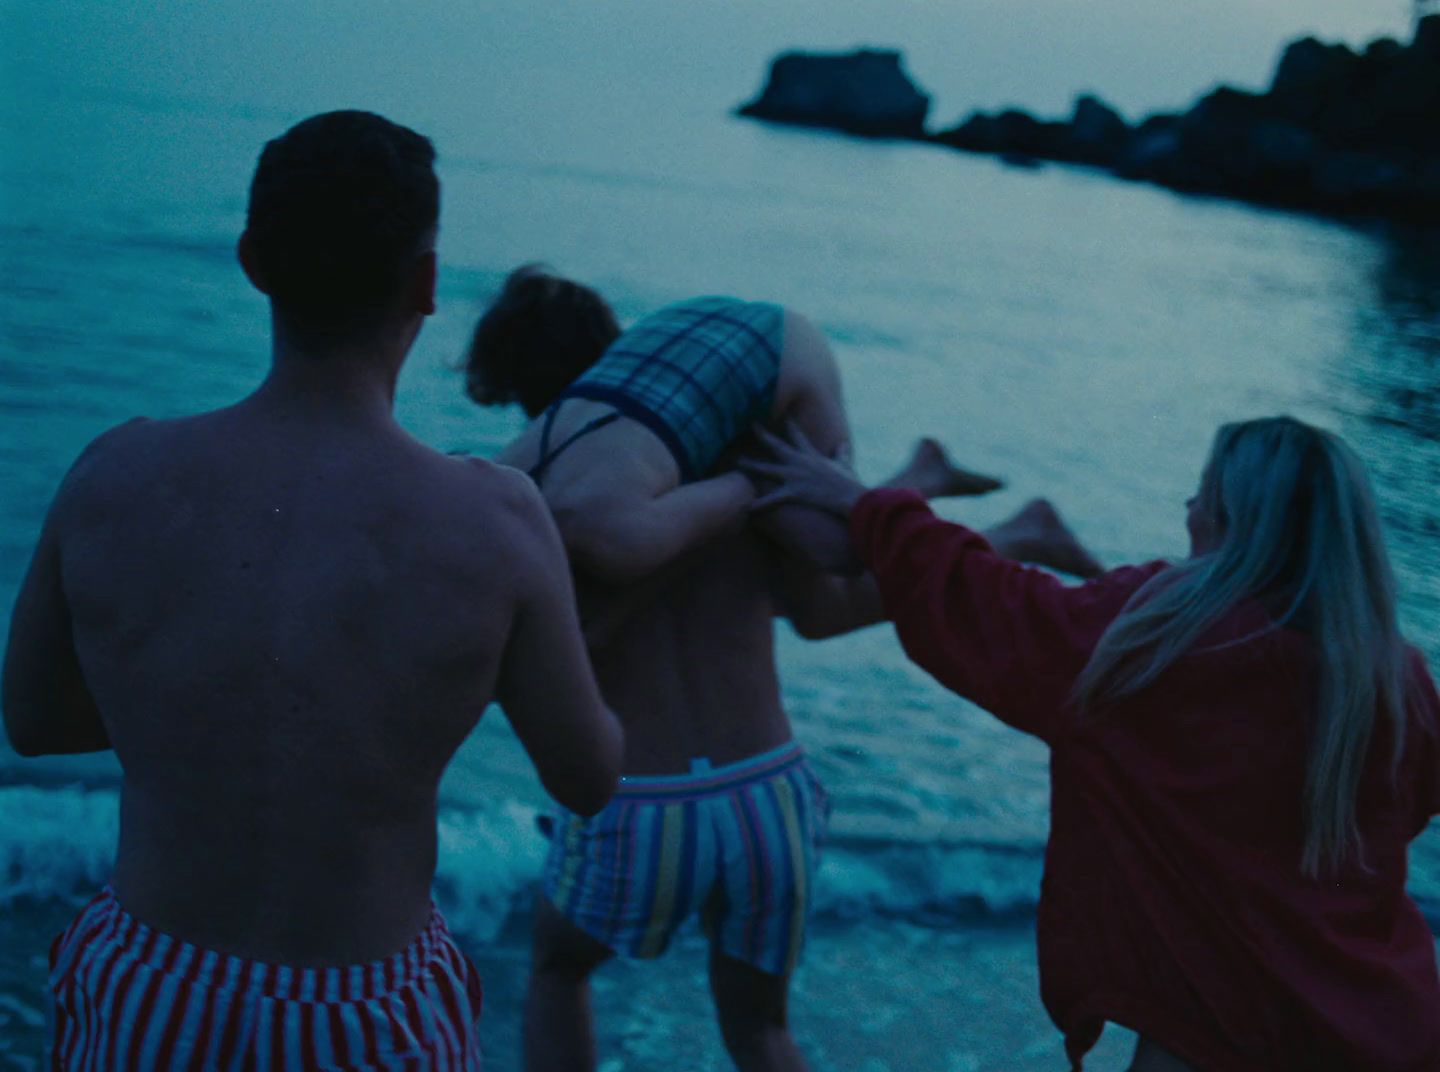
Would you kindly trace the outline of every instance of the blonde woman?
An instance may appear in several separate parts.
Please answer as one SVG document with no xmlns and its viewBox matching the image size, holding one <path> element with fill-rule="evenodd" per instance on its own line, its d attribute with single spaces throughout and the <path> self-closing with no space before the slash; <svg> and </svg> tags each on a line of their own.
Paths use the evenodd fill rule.
<svg viewBox="0 0 1440 1072">
<path fill-rule="evenodd" d="M 996 555 L 980 534 L 936 518 L 915 494 L 886 489 L 868 491 L 797 436 L 792 444 L 768 437 L 773 456 L 748 468 L 774 484 L 756 508 L 803 502 L 848 525 L 857 555 L 870 568 L 908 655 L 945 685 L 1051 746 L 1052 816 L 1037 931 L 1042 997 L 1077 1070 L 1109 1020 L 1141 1036 L 1132 1070 L 1420 1072 L 1440 1068 L 1440 990 L 1433 937 L 1405 889 L 1407 845 L 1440 809 L 1440 699 L 1421 656 L 1398 634 L 1394 585 L 1368 480 L 1359 461 L 1337 436 L 1283 417 L 1222 426 L 1187 514 L 1192 553 L 1186 562 L 1120 568 L 1076 588 Z"/>
</svg>

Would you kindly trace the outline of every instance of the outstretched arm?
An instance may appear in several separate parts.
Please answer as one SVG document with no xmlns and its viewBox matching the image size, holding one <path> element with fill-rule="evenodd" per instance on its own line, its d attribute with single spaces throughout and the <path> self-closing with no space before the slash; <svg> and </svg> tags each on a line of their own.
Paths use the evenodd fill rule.
<svg viewBox="0 0 1440 1072">
<path fill-rule="evenodd" d="M 850 578 L 821 571 L 789 554 L 778 567 L 779 578 L 776 585 L 781 614 L 790 620 L 797 633 L 807 639 L 825 639 L 872 625 L 887 619 L 880 593 L 871 572 Z M 1036 563 L 1090 580 L 1103 574 L 1103 567 L 1090 555 L 1060 519 L 1048 502 L 1038 499 L 1028 503 L 1008 519 L 981 532 L 997 556 L 1017 562 Z M 886 483 L 886 487 L 905 487 L 901 484 Z"/>
<path fill-rule="evenodd" d="M 1051 574 L 1000 557 L 980 533 L 937 517 L 919 497 L 903 491 L 877 490 L 853 502 L 849 522 L 857 551 L 876 576 L 886 610 L 909 657 L 939 681 L 1019 729 L 1051 740 L 1069 707 L 1073 685 L 1105 629 L 1139 588 L 1167 566 L 1163 562 L 1117 569 L 1083 586 L 1067 586 Z"/>
<path fill-rule="evenodd" d="M 763 430 L 757 433 L 761 444 L 773 453 L 786 450 L 815 455 L 806 466 L 788 475 L 801 477 L 805 487 L 780 485 L 781 469 L 755 456 L 742 458 L 739 465 L 768 489 L 755 503 L 762 513 L 782 504 L 828 497 L 832 500 L 812 524 L 813 530 L 825 525 L 827 545 L 847 529 L 843 511 L 856 493 L 864 489 L 842 458 L 822 458 L 800 428 L 792 426 L 787 430 L 796 447 Z M 1085 579 L 1099 577 L 1106 569 L 1069 528 L 1050 502 L 1039 498 L 1030 500 L 1008 518 L 983 531 L 996 554 L 1014 561 L 1040 565 Z M 877 487 L 916 491 L 927 499 L 981 495 L 1004 486 L 1001 481 L 957 467 L 936 440 L 922 437 L 904 468 Z"/>
<path fill-rule="evenodd" d="M 497 685 L 497 697 L 549 794 L 565 808 L 583 815 L 593 815 L 605 806 L 617 785 L 623 757 L 623 731 L 617 719 L 602 703 L 583 640 L 567 560 L 556 529 L 538 493 L 527 480 L 517 481 L 522 525 L 527 538 L 516 567 L 518 599 Z"/>
<path fill-rule="evenodd" d="M 70 611 L 63 588 L 54 508 L 46 522 L 13 611 L 3 673 L 4 724 L 12 747 L 21 755 L 69 754 L 102 751 L 111 747 L 97 707 L 84 680 L 74 644 Z"/>
<path fill-rule="evenodd" d="M 1103 628 L 1135 590 L 1164 566 L 1160 562 L 1141 569 L 1116 570 L 1093 584 L 1069 589 L 1050 574 L 1000 558 L 980 533 L 935 517 L 917 494 L 895 490 L 869 494 L 847 469 L 798 440 L 795 446 L 767 436 L 775 461 L 746 463 L 778 483 L 776 490 L 756 501 L 758 510 L 777 502 L 801 502 L 826 512 L 848 528 L 859 556 L 874 572 L 884 605 L 910 658 L 948 687 L 969 698 L 1016 727 L 1049 739 L 1067 702 L 1071 685 Z"/>
<path fill-rule="evenodd" d="M 883 603 L 873 577 L 869 572 L 853 577 L 824 572 L 794 555 L 778 556 L 774 586 L 780 615 L 788 619 L 800 637 L 816 640 L 842 635 L 886 620 Z M 1002 487 L 1001 481 L 956 467 L 937 440 L 926 437 L 918 440 L 905 464 L 881 486 L 914 490 L 928 498 L 981 495 Z"/>
</svg>

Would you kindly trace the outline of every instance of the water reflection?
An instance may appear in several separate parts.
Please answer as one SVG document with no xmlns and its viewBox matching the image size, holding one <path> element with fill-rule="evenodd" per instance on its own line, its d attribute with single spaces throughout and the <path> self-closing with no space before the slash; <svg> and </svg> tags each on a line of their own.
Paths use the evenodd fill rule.
<svg viewBox="0 0 1440 1072">
<path fill-rule="evenodd" d="M 1440 480 L 1440 240 L 1436 230 L 1395 227 L 1375 233 L 1376 257 L 1370 272 L 1370 300 L 1356 303 L 1350 340 L 1331 378 L 1340 391 L 1336 407 L 1348 417 L 1343 430 L 1371 467 L 1389 535 L 1402 593 L 1402 607 L 1410 635 L 1428 640 L 1427 654 L 1434 666 L 1440 656 L 1440 577 L 1434 567 L 1436 540 L 1440 538 L 1440 502 L 1434 493 Z"/>
<path fill-rule="evenodd" d="M 1379 323 L 1369 325 L 1384 338 L 1384 359 L 1363 373 L 1373 382 L 1376 407 L 1371 419 L 1403 429 L 1429 441 L 1440 433 L 1440 240 L 1440 232 L 1430 229 L 1397 229 L 1388 232 L 1381 238 L 1381 256 L 1373 273 Z"/>
</svg>

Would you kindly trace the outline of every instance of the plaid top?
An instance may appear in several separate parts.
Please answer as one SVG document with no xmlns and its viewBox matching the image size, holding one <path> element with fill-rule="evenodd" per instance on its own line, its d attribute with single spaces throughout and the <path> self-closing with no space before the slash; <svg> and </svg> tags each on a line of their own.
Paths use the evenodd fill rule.
<svg viewBox="0 0 1440 1072">
<path fill-rule="evenodd" d="M 705 475 L 728 446 L 755 421 L 765 419 L 774 400 L 783 336 L 783 308 L 775 304 L 746 302 L 727 297 L 702 297 L 670 305 L 641 320 L 614 342 L 599 360 L 552 403 L 571 397 L 606 402 L 654 432 L 672 452 L 686 482 Z"/>
</svg>

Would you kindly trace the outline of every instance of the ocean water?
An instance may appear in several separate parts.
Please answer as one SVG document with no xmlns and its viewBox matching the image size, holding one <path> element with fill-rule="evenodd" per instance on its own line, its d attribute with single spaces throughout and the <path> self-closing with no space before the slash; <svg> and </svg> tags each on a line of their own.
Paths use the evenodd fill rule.
<svg viewBox="0 0 1440 1072">
<path fill-rule="evenodd" d="M 941 437 L 963 463 L 1008 479 L 1005 492 L 944 510 L 982 526 L 1045 494 L 1107 563 L 1184 553 L 1183 508 L 1217 423 L 1286 411 L 1342 432 L 1370 465 L 1387 523 L 1410 637 L 1440 666 L 1440 500 L 1440 259 L 1433 236 L 1184 197 L 1061 166 L 1027 171 L 926 146 L 862 141 L 735 120 L 727 110 L 757 89 L 768 55 L 790 45 L 898 44 L 937 98 L 937 120 L 1008 101 L 1058 110 L 1069 90 L 1095 86 L 1135 112 L 1182 103 L 1216 77 L 1260 83 L 1282 38 L 1314 27 L 1353 40 L 1397 30 L 1391 4 L 1318 5 L 1303 26 L 1236 4 L 1145 24 L 1121 2 L 1096 5 L 1094 19 L 1155 42 L 1145 54 L 1069 33 L 1059 0 L 1033 6 L 1029 37 L 993 4 L 736 5 L 726 14 L 661 4 L 395 6 L 377 2 L 292 11 L 266 4 L 0 5 L 7 26 L 0 89 L 0 605 L 10 606 L 47 503 L 64 471 L 90 437 L 134 414 L 167 417 L 229 402 L 257 382 L 267 365 L 265 308 L 233 262 L 249 175 L 261 143 L 304 115 L 338 105 L 376 108 L 434 137 L 444 189 L 441 300 L 401 379 L 397 412 L 414 434 L 441 449 L 493 452 L 521 426 L 519 414 L 478 411 L 463 398 L 453 365 L 481 303 L 514 264 L 539 259 L 595 284 L 628 320 L 672 299 L 714 291 L 783 302 L 807 313 L 831 335 L 843 370 L 862 474 L 880 478 L 922 433 Z M 1045 750 L 942 690 L 906 663 L 886 629 L 810 645 L 780 630 L 786 703 L 836 802 L 835 839 L 820 875 L 817 942 L 796 984 L 796 1026 L 819 1068 L 1049 1068 L 1061 1063 L 1038 1004 L 1026 930 L 1037 896 L 1047 803 Z M 109 756 L 23 761 L 0 746 L 0 1066 L 34 1067 L 44 946 L 72 902 L 105 879 L 114 842 L 119 771 Z M 544 849 L 532 825 L 543 795 L 503 721 L 487 717 L 456 759 L 444 782 L 438 897 L 490 978 L 492 1068 L 512 1068 L 525 910 Z M 724 1067 L 703 1004 L 703 963 L 692 941 L 662 966 L 615 967 L 599 991 L 602 1037 L 613 1068 L 666 1068 L 666 1046 L 698 1047 L 691 1068 Z M 1413 851 L 1412 892 L 1440 926 L 1440 831 L 1431 830 Z M 845 1014 L 863 1004 L 863 1031 Z"/>
</svg>

